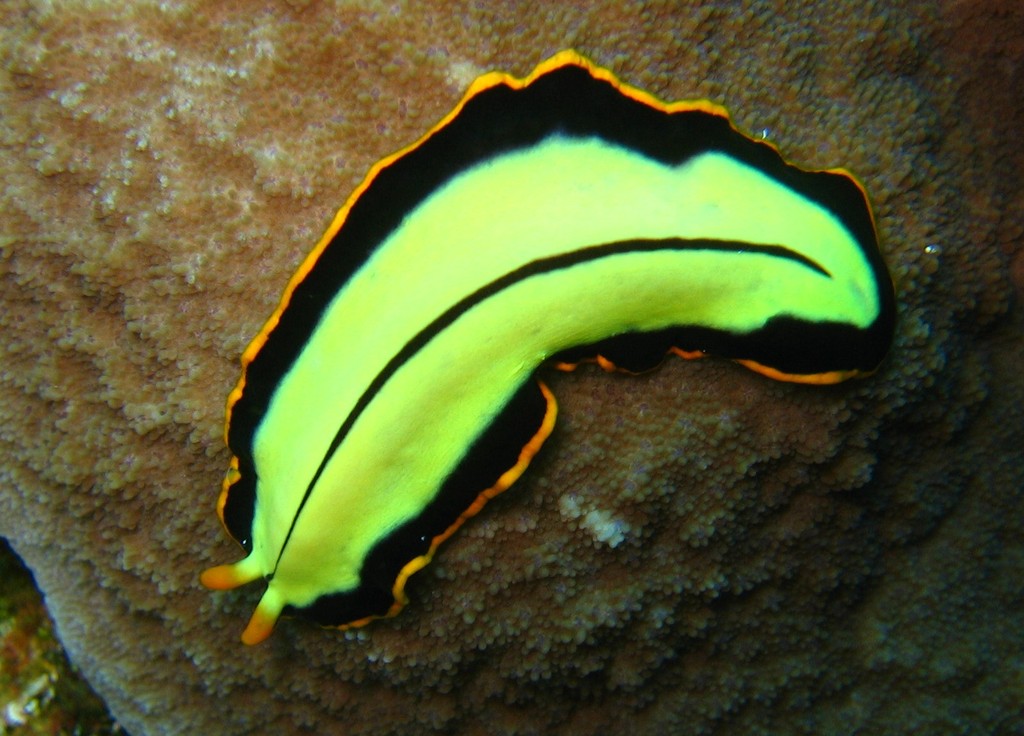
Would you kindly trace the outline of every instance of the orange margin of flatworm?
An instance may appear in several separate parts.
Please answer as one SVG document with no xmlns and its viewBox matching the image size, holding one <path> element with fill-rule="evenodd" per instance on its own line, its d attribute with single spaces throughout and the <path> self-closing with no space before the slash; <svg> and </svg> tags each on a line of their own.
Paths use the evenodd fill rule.
<svg viewBox="0 0 1024 736">
<path fill-rule="evenodd" d="M 833 371 L 815 374 L 795 374 L 787 373 L 752 360 L 742 359 L 731 359 L 736 363 L 776 381 L 813 385 L 829 385 L 839 383 L 854 377 L 862 377 L 871 374 L 856 370 L 840 371 Z M 573 362 L 556 362 L 551 367 L 563 372 L 573 372 L 582 364 L 592 363 L 597 365 L 606 372 L 614 372 L 638 375 L 648 372 L 658 366 L 638 371 L 628 370 L 617 365 L 600 354 Z M 688 351 L 672 346 L 666 352 L 666 357 L 670 353 L 687 360 L 696 360 L 712 356 L 702 351 Z"/>
</svg>

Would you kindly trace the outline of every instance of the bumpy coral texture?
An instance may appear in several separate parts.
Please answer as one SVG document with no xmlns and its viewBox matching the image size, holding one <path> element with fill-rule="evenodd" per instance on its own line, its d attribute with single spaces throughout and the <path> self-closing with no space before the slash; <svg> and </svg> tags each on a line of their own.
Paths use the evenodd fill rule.
<svg viewBox="0 0 1024 736">
<path fill-rule="evenodd" d="M 1015 2 L 908 2 L 889 12 L 886 3 L 834 2 L 623 3 L 17 2 L 1 4 L 0 197 L 0 528 L 35 572 L 71 654 L 130 733 L 563 734 L 1020 733 L 1024 535 L 1022 519 L 1022 221 L 1024 18 Z M 413 140 L 451 107 L 472 77 L 493 67 L 522 74 L 563 47 L 575 47 L 630 82 L 666 98 L 706 97 L 727 105 L 741 128 L 774 141 L 789 158 L 807 167 L 847 166 L 864 179 L 901 303 L 892 357 L 875 377 L 829 389 L 777 384 L 724 361 L 671 361 L 644 377 L 607 375 L 591 367 L 549 377 L 563 409 L 555 437 L 526 477 L 456 536 L 410 585 L 412 602 L 399 617 L 343 634 L 288 620 L 261 647 L 244 648 L 237 638 L 260 590 L 212 594 L 197 585 L 198 570 L 241 555 L 215 522 L 214 502 L 228 456 L 222 441 L 223 400 L 238 375 L 237 357 L 270 311 L 293 269 L 373 161 Z"/>
</svg>

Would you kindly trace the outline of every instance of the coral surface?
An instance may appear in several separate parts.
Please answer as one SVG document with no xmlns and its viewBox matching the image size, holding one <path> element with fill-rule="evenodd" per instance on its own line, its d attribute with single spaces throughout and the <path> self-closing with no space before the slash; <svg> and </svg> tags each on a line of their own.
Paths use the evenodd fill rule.
<svg viewBox="0 0 1024 736">
<path fill-rule="evenodd" d="M 70 654 L 130 733 L 561 734 L 761 734 L 1022 733 L 1019 719 L 1024 663 L 1024 459 L 1024 318 L 1024 153 L 1024 14 L 1016 2 L 819 2 L 176 2 L 8 1 L 0 6 L 0 529 L 34 572 Z M 260 590 L 213 594 L 197 586 L 199 569 L 238 557 L 212 510 L 228 457 L 222 439 L 223 402 L 238 373 L 237 357 L 272 309 L 290 274 L 372 162 L 414 140 L 450 109 L 476 74 L 495 68 L 522 74 L 566 46 L 576 48 L 633 84 L 667 99 L 706 97 L 728 106 L 740 128 L 774 142 L 803 167 L 846 166 L 861 177 L 873 198 L 882 247 L 895 279 L 901 314 L 893 354 L 875 377 L 825 389 L 779 384 L 722 361 L 672 361 L 644 376 L 545 372 L 562 405 L 557 431 L 528 475 L 455 536 L 409 585 L 412 602 L 398 617 L 343 634 L 285 620 L 266 644 L 246 649 L 237 639 Z"/>
</svg>

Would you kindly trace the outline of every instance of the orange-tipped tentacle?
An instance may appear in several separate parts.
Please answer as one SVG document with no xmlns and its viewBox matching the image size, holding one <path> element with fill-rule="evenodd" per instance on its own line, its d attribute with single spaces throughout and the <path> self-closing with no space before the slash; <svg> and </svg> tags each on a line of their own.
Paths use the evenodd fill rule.
<svg viewBox="0 0 1024 736">
<path fill-rule="evenodd" d="M 236 563 L 216 566 L 203 571 L 200 576 L 200 583 L 211 590 L 230 590 L 263 577 L 263 572 L 253 563 L 249 562 L 252 558 L 248 557 Z"/>
<path fill-rule="evenodd" d="M 283 608 L 283 603 L 272 589 L 268 588 L 254 612 L 241 636 L 241 641 L 247 645 L 255 645 L 265 640 L 270 636 Z"/>
</svg>

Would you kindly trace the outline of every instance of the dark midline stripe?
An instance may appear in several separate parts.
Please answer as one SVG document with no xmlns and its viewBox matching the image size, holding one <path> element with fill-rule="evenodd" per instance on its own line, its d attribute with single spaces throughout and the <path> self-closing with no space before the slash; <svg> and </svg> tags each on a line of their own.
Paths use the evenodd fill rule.
<svg viewBox="0 0 1024 736">
<path fill-rule="evenodd" d="M 590 261 L 621 254 L 665 250 L 697 250 L 763 254 L 794 261 L 823 276 L 831 279 L 831 274 L 817 262 L 783 246 L 705 239 L 666 238 L 628 240 L 585 247 L 574 251 L 532 261 L 487 284 L 462 299 L 435 319 L 410 340 L 385 366 L 366 389 L 340 427 L 316 472 L 311 480 L 295 514 L 276 561 L 274 570 L 267 579 L 273 578 L 298 519 L 316 484 L 333 455 L 363 411 L 391 377 L 433 338 L 453 323 L 465 312 L 499 292 L 530 277 L 568 268 Z"/>
</svg>

